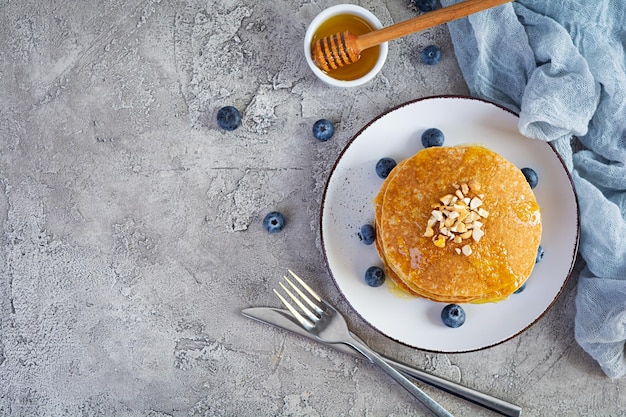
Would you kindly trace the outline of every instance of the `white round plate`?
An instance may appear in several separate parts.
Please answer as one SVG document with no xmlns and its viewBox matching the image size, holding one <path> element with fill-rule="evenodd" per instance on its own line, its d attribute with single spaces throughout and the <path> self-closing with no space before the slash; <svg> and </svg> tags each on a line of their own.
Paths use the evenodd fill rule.
<svg viewBox="0 0 626 417">
<path fill-rule="evenodd" d="M 330 272 L 343 296 L 363 319 L 388 337 L 415 348 L 445 353 L 473 351 L 496 345 L 524 331 L 540 318 L 553 304 L 566 284 L 573 267 L 577 251 L 579 232 L 579 216 L 577 200 L 570 177 L 561 159 L 550 144 L 522 136 L 517 129 L 518 116 L 492 103 L 472 98 L 447 96 L 421 99 L 401 105 L 379 116 L 362 129 L 343 150 L 331 172 L 324 193 L 321 212 L 321 242 Z M 543 232 L 541 243 L 546 255 L 535 267 L 524 291 L 498 303 L 464 304 L 466 323 L 457 329 L 448 328 L 441 322 L 440 311 L 445 304 L 398 295 L 387 286 L 369 287 L 364 280 L 365 269 L 373 265 L 383 265 L 373 245 L 367 246 L 360 241 L 358 234 L 361 226 L 374 220 L 374 199 L 383 181 L 375 174 L 375 164 L 381 157 L 391 157 L 399 162 L 422 149 L 421 133 L 431 127 L 440 128 L 445 134 L 445 146 L 465 144 L 480 144 L 499 153 L 520 168 L 531 167 L 538 173 L 539 182 L 534 191 L 542 211 Z"/>
</svg>

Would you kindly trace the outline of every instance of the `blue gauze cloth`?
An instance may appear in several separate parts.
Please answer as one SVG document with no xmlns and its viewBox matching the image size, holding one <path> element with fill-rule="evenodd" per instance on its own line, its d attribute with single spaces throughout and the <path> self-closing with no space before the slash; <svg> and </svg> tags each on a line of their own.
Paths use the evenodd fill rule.
<svg viewBox="0 0 626 417">
<path fill-rule="evenodd" d="M 524 136 L 551 142 L 562 157 L 571 173 L 580 206 L 581 226 L 579 252 L 585 263 L 577 284 L 576 300 L 575 337 L 580 346 L 594 358 L 608 377 L 616 379 L 626 375 L 624 348 L 626 337 L 626 220 L 626 0 L 579 1 L 571 0 L 518 0 L 448 24 L 458 62 L 472 95 L 500 104 L 519 114 L 519 130 Z M 576 152 L 572 148 L 571 136 L 576 136 L 586 149 Z M 459 1 L 441 0 L 443 7 Z"/>
</svg>

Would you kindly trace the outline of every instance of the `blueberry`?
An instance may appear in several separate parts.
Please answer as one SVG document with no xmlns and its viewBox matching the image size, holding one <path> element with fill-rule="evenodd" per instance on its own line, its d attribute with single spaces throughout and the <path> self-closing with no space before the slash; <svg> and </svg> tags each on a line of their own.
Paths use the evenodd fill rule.
<svg viewBox="0 0 626 417">
<path fill-rule="evenodd" d="M 283 214 L 274 210 L 273 212 L 268 213 L 265 217 L 263 221 L 263 227 L 270 233 L 277 233 L 281 231 L 285 226 L 286 220 Z"/>
<path fill-rule="evenodd" d="M 217 115 L 217 122 L 219 127 L 223 129 L 228 131 L 232 131 L 238 128 L 241 124 L 241 114 L 235 107 L 231 106 L 225 106 L 218 110 Z"/>
<path fill-rule="evenodd" d="M 326 141 L 332 137 L 334 133 L 334 126 L 332 122 L 326 119 L 320 119 L 315 122 L 312 129 L 313 136 L 317 139 L 321 141 Z"/>
<path fill-rule="evenodd" d="M 435 45 L 429 45 L 422 50 L 420 57 L 422 62 L 427 65 L 435 65 L 439 63 L 441 58 L 441 48 Z"/>
<path fill-rule="evenodd" d="M 366 270 L 365 275 L 365 280 L 368 285 L 372 287 L 379 287 L 384 283 L 385 279 L 385 274 L 383 269 L 377 266 L 371 266 Z"/>
<path fill-rule="evenodd" d="M 521 170 L 529 184 L 531 188 L 532 189 L 533 189 L 537 186 L 538 182 L 538 176 L 536 172 L 532 168 L 526 167 L 521 169 Z"/>
<path fill-rule="evenodd" d="M 388 157 L 384 157 L 379 160 L 376 165 L 376 172 L 379 177 L 383 179 L 387 178 L 392 169 L 397 165 L 394 159 Z"/>
<path fill-rule="evenodd" d="M 444 142 L 445 138 L 444 133 L 440 130 L 436 128 L 429 128 L 423 132 L 421 137 L 422 145 L 426 148 L 436 146 L 442 146 Z"/>
<path fill-rule="evenodd" d="M 435 0 L 413 0 L 413 2 L 417 8 L 419 10 L 423 12 L 427 12 L 435 10 L 435 9 L 437 5 L 437 1 Z"/>
<path fill-rule="evenodd" d="M 539 245 L 536 257 L 535 263 L 537 263 L 541 261 L 544 256 L 544 250 L 542 246 L 543 245 Z"/>
<path fill-rule="evenodd" d="M 442 309 L 441 314 L 441 318 L 444 324 L 449 327 L 453 328 L 457 328 L 464 324 L 466 316 L 464 309 L 460 305 L 454 304 L 448 304 Z"/>
<path fill-rule="evenodd" d="M 370 224 L 365 224 L 361 226 L 359 234 L 359 238 L 360 238 L 362 243 L 369 245 L 373 244 L 373 243 L 375 239 L 375 231 L 374 227 Z"/>
<path fill-rule="evenodd" d="M 523 286 L 520 286 L 515 292 L 514 290 L 514 294 L 518 294 L 524 291 L 526 287 L 526 282 L 523 282 L 525 283 L 521 285 Z"/>
</svg>

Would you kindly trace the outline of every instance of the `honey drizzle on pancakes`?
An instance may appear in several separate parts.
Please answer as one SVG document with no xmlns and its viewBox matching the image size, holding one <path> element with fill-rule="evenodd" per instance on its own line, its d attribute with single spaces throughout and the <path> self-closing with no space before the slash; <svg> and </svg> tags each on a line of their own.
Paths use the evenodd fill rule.
<svg viewBox="0 0 626 417">
<path fill-rule="evenodd" d="M 541 235 L 540 210 L 533 193 L 520 170 L 500 155 L 481 146 L 426 148 L 396 166 L 383 184 L 375 202 L 377 236 L 376 247 L 385 267 L 387 274 L 398 287 L 413 295 L 443 302 L 484 302 L 504 299 L 524 283 L 532 271 Z M 454 244 L 454 238 L 448 239 L 443 247 L 434 246 L 432 237 L 424 236 L 424 228 L 433 212 L 432 202 L 450 193 L 450 184 L 468 185 L 475 184 L 475 194 L 483 196 L 476 209 L 482 208 L 487 213 L 489 230 L 477 240 L 471 239 L 471 256 L 458 256 L 456 249 L 462 250 L 463 245 Z"/>
</svg>

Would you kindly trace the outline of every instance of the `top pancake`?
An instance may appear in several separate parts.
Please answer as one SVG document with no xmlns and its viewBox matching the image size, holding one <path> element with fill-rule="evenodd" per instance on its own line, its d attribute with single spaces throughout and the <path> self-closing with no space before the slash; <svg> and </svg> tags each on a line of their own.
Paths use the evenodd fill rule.
<svg viewBox="0 0 626 417">
<path fill-rule="evenodd" d="M 533 269 L 541 235 L 540 211 L 534 195 L 520 169 L 496 153 L 480 146 L 436 147 L 424 149 L 395 167 L 385 181 L 376 199 L 377 248 L 390 277 L 397 285 L 410 293 L 441 302 L 467 302 L 496 301 L 507 297 L 524 283 Z M 434 237 L 423 236 L 435 206 L 442 205 L 440 198 L 457 192 L 462 184 L 467 197 L 479 197 L 486 217 L 478 219 L 484 234 L 477 240 L 469 238 L 457 243 L 447 236 L 443 247 L 438 247 L 433 241 L 440 233 L 436 224 Z M 459 253 L 463 246 L 469 246 L 472 252 L 467 256 Z"/>
</svg>

